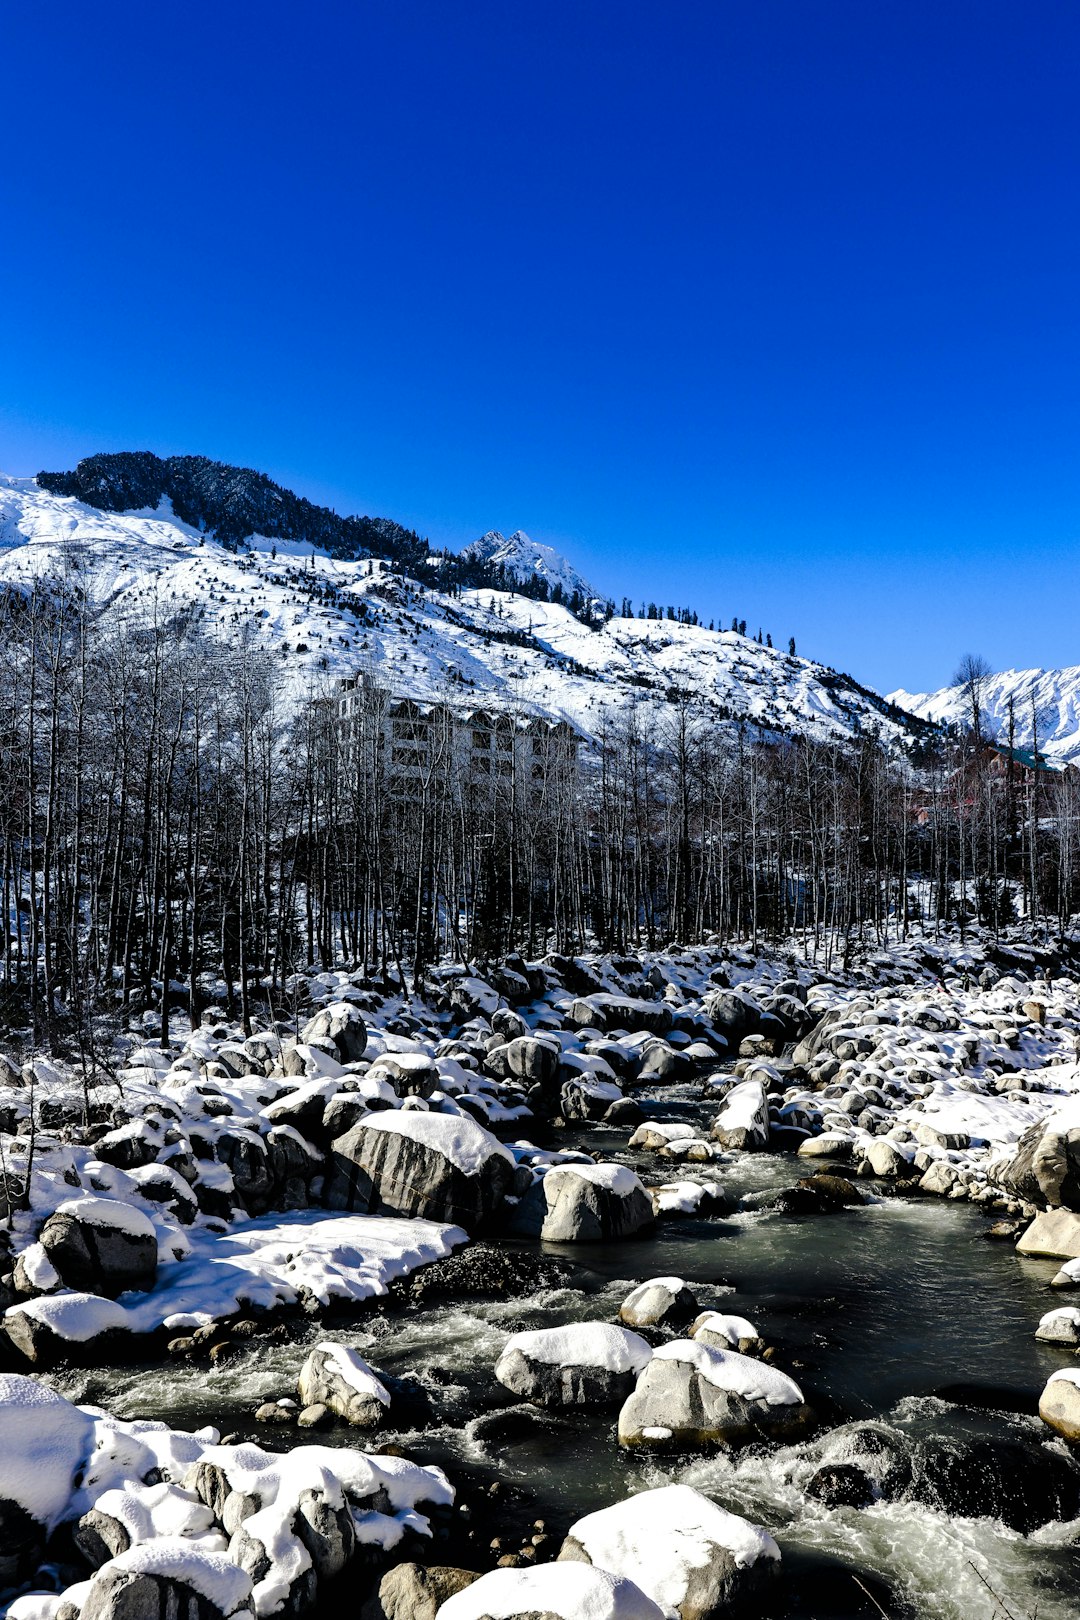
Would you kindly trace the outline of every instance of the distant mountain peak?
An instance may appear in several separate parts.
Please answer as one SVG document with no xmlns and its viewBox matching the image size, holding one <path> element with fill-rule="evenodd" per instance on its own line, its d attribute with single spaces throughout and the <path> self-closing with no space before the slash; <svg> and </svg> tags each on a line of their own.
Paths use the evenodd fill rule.
<svg viewBox="0 0 1080 1620">
<path fill-rule="evenodd" d="M 494 529 L 464 548 L 462 554 L 466 558 L 501 566 L 514 577 L 522 581 L 535 576 L 545 581 L 551 589 L 558 584 L 566 596 L 577 594 L 589 601 L 600 595 L 560 552 L 548 545 L 532 541 L 523 530 L 517 529 L 507 538 Z"/>
</svg>

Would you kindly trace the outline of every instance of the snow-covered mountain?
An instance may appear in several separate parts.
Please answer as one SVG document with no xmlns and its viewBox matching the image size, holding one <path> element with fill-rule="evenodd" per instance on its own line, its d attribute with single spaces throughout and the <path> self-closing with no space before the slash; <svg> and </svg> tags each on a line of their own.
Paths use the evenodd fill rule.
<svg viewBox="0 0 1080 1620">
<path fill-rule="evenodd" d="M 552 547 L 534 542 L 521 530 L 517 530 L 508 539 L 494 529 L 462 549 L 462 556 L 473 560 L 500 565 L 512 576 L 523 582 L 531 576 L 539 576 L 551 589 L 558 585 L 567 599 L 577 595 L 589 601 L 600 595 L 573 567 L 568 560 Z"/>
<path fill-rule="evenodd" d="M 1011 705 L 1014 746 L 1029 749 L 1036 740 L 1040 753 L 1057 762 L 1080 762 L 1080 665 L 1061 669 L 1009 670 L 987 676 L 981 691 L 982 726 L 1005 743 L 1009 738 Z M 970 724 L 970 702 L 966 687 L 955 685 L 930 693 L 910 693 L 900 689 L 890 695 L 890 701 L 926 719 L 962 726 Z"/>
<path fill-rule="evenodd" d="M 177 515 L 167 495 L 150 509 L 104 510 L 26 479 L 0 478 L 0 586 L 26 586 L 33 578 L 75 569 L 94 601 L 115 615 L 186 611 L 210 633 L 235 644 L 244 632 L 275 656 L 295 696 L 366 667 L 396 693 L 424 699 L 447 697 L 566 718 L 591 739 L 633 701 L 656 727 L 685 693 L 717 720 L 747 723 L 766 733 L 799 733 L 821 740 L 846 741 L 873 728 L 892 746 L 907 747 L 925 737 L 929 727 L 838 672 L 732 633 L 670 621 L 616 617 L 589 625 L 560 603 L 487 587 L 436 589 L 445 561 L 428 555 L 422 541 L 417 559 L 333 555 L 310 540 L 257 534 L 226 544 Z"/>
</svg>

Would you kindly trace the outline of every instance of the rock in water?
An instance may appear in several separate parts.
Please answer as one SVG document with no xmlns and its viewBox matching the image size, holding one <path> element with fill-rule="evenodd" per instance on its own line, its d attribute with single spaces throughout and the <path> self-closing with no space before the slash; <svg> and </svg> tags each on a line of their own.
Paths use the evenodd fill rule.
<svg viewBox="0 0 1080 1620">
<path fill-rule="evenodd" d="M 752 1358 L 734 1352 L 719 1350 L 695 1340 L 680 1340 L 660 1346 L 641 1375 L 637 1385 L 620 1412 L 618 1427 L 619 1444 L 629 1448 L 682 1449 L 734 1446 L 766 1438 L 790 1438 L 813 1427 L 814 1417 L 797 1384 L 783 1373 Z"/>
<path fill-rule="evenodd" d="M 760 1150 L 768 1146 L 769 1120 L 767 1099 L 761 1081 L 751 1079 L 734 1086 L 724 1097 L 718 1114 L 712 1125 L 712 1136 L 723 1147 L 730 1150 Z"/>
<path fill-rule="evenodd" d="M 133 1205 L 114 1199 L 83 1197 L 62 1202 L 42 1227 L 40 1242 L 52 1266 L 68 1288 L 112 1297 L 129 1290 L 149 1290 L 154 1284 L 159 1250 L 152 1221 Z"/>
<path fill-rule="evenodd" d="M 1052 1374 L 1045 1387 L 1039 1401 L 1039 1414 L 1042 1420 L 1071 1443 L 1080 1443 L 1080 1368 L 1067 1367 Z"/>
<path fill-rule="evenodd" d="M 779 1571 L 780 1551 L 768 1532 L 723 1509 L 692 1488 L 678 1484 L 645 1491 L 581 1519 L 572 1526 L 559 1555 L 560 1561 L 584 1561 L 617 1575 L 632 1576 L 663 1613 L 685 1620 L 720 1620 L 734 1607 L 760 1597 Z"/>
<path fill-rule="evenodd" d="M 448 1599 L 438 1611 L 439 1620 L 665 1620 L 665 1611 L 649 1598 L 633 1580 L 602 1570 L 572 1564 L 554 1563 L 531 1568 L 498 1568 L 484 1575 L 466 1590 Z"/>
<path fill-rule="evenodd" d="M 383 1112 L 360 1123 L 333 1142 L 324 1200 L 329 1208 L 420 1218 L 455 1224 L 473 1232 L 497 1211 L 514 1178 L 514 1158 L 489 1132 L 469 1117 L 436 1114 L 419 1110 Z"/>
<path fill-rule="evenodd" d="M 391 1395 L 371 1367 L 354 1351 L 345 1346 L 327 1342 L 319 1345 L 309 1354 L 300 1371 L 297 1388 L 299 1397 L 305 1408 L 322 1406 L 356 1427 L 372 1428 L 383 1422 L 389 1411 Z"/>
<path fill-rule="evenodd" d="M 682 1279 L 673 1277 L 662 1277 L 648 1280 L 634 1289 L 623 1302 L 619 1314 L 622 1321 L 633 1327 L 661 1326 L 687 1322 L 698 1314 L 699 1307 L 696 1299 Z"/>
<path fill-rule="evenodd" d="M 475 1583 L 480 1577 L 474 1572 L 447 1566 L 429 1566 L 407 1563 L 396 1566 L 383 1577 L 376 1597 L 367 1603 L 360 1612 L 360 1620 L 433 1620 L 448 1599 Z"/>
<path fill-rule="evenodd" d="M 1023 1233 L 1016 1245 L 1016 1253 L 1054 1258 L 1071 1259 L 1080 1258 L 1080 1215 L 1068 1209 L 1057 1208 L 1041 1212 Z"/>
<path fill-rule="evenodd" d="M 652 1348 L 639 1335 L 607 1323 L 594 1322 L 520 1333 L 509 1338 L 496 1367 L 497 1380 L 516 1394 L 544 1406 L 582 1406 L 616 1404 L 626 1398 L 634 1386 L 638 1374 L 651 1358 Z"/>
<path fill-rule="evenodd" d="M 609 1241 L 628 1238 L 652 1225 L 654 1218 L 653 1203 L 638 1177 L 626 1167 L 612 1164 L 588 1165 L 571 1164 L 554 1167 L 523 1198 L 512 1219 L 511 1230 L 541 1237 L 544 1241 L 572 1243 Z"/>
</svg>

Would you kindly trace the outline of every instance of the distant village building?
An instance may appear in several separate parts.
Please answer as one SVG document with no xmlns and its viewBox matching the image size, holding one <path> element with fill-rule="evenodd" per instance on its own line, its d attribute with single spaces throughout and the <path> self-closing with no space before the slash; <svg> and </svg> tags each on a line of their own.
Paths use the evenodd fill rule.
<svg viewBox="0 0 1080 1620">
<path fill-rule="evenodd" d="M 924 826 L 931 818 L 935 804 L 972 806 L 981 788 L 1003 793 L 1047 786 L 1074 772 L 1077 767 L 1049 758 L 1040 751 L 1022 748 L 1011 748 L 997 741 L 987 741 L 967 755 L 936 792 L 925 784 L 912 809 L 912 818 Z"/>
<path fill-rule="evenodd" d="M 338 712 L 344 758 L 356 762 L 362 750 L 389 784 L 391 792 L 405 797 L 435 778 L 456 779 L 471 786 L 542 784 L 557 777 L 564 778 L 576 766 L 580 739 L 572 724 L 531 714 L 443 701 L 424 702 L 378 690 L 364 673 L 340 681 Z"/>
</svg>

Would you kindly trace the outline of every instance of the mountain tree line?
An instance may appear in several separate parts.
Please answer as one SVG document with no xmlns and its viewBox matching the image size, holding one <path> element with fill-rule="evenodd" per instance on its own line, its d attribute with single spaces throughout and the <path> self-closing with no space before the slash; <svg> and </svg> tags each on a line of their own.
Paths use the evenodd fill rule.
<svg viewBox="0 0 1080 1620">
<path fill-rule="evenodd" d="M 662 713 L 644 700 L 607 719 L 593 748 L 576 750 L 548 726 L 513 725 L 496 769 L 484 769 L 439 708 L 389 723 L 395 695 L 368 679 L 346 724 L 335 684 L 297 694 L 287 663 L 240 635 L 231 646 L 205 636 L 195 617 L 150 611 L 136 619 L 90 609 L 77 569 L 0 599 L 0 861 L 6 932 L 0 941 L 0 1020 L 53 1044 L 89 1041 L 100 1010 L 187 1014 L 195 1025 L 210 1003 L 249 1023 L 256 1004 L 282 1006 L 297 968 L 345 964 L 412 986 L 445 957 L 473 963 L 512 952 L 670 946 L 716 937 L 766 941 L 797 934 L 827 960 L 867 933 L 884 945 L 921 925 L 974 920 L 1000 930 L 1018 915 L 1063 930 L 1080 903 L 1080 773 L 1021 772 L 988 755 L 974 732 L 944 739 L 917 770 L 869 734 L 844 747 L 793 736 L 766 741 L 678 693 Z M 423 745 L 397 734 L 410 723 L 424 728 Z M 396 766 L 397 752 L 417 762 L 406 782 Z"/>
</svg>

